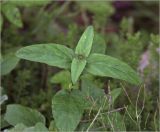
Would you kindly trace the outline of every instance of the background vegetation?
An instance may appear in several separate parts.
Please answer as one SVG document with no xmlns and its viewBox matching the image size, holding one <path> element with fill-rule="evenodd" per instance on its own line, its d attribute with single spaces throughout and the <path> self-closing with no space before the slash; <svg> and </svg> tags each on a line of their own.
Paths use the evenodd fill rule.
<svg viewBox="0 0 160 132">
<path fill-rule="evenodd" d="M 158 1 L 138 1 L 134 2 L 128 1 L 102 1 L 98 2 L 84 1 L 43 1 L 11 0 L 2 0 L 1 3 L 1 55 L 1 97 L 1 129 L 3 130 L 11 127 L 7 122 L 2 119 L 8 104 L 19 104 L 36 109 L 45 115 L 47 119 L 47 127 L 50 127 L 50 130 L 56 130 L 56 128 L 53 124 L 49 124 L 53 119 L 51 112 L 51 101 L 54 94 L 61 89 L 67 87 L 68 79 L 68 73 L 57 68 L 48 66 L 44 64 L 21 60 L 20 60 L 14 56 L 15 51 L 21 47 L 33 44 L 46 43 L 52 43 L 63 44 L 74 49 L 81 35 L 81 34 L 88 25 L 93 25 L 95 32 L 106 40 L 104 45 L 102 41 L 94 48 L 98 52 L 104 52 L 111 56 L 118 58 L 127 63 L 134 69 L 137 70 L 143 81 L 142 85 L 138 87 L 110 78 L 90 77 L 81 81 L 84 88 L 88 87 L 92 88 L 94 98 L 98 98 L 103 95 L 95 90 L 100 89 L 108 96 L 109 94 L 109 90 L 121 89 L 109 110 L 111 116 L 106 112 L 99 114 L 102 115 L 93 121 L 97 113 L 90 108 L 90 111 L 86 111 L 76 130 L 87 130 L 87 128 L 93 131 L 119 130 L 146 131 L 158 131 L 160 126 L 159 113 L 158 82 L 159 68 L 158 57 L 160 53 L 158 29 L 159 18 L 158 11 Z M 6 6 L 3 4 L 9 4 Z"/>
</svg>

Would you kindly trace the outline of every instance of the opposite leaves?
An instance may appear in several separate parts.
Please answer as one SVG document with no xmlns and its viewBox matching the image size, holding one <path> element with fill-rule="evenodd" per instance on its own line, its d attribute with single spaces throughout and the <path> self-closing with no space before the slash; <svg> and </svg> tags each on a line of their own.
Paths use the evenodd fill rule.
<svg viewBox="0 0 160 132">
<path fill-rule="evenodd" d="M 76 57 L 72 60 L 71 69 L 71 76 L 73 84 L 75 84 L 77 81 L 79 77 L 83 71 L 85 67 L 87 62 L 86 59 L 90 53 L 92 46 L 93 38 L 94 34 L 93 31 L 93 27 L 91 26 L 89 26 L 84 32 L 81 37 L 79 41 L 75 51 Z"/>
<path fill-rule="evenodd" d="M 94 33 L 93 32 L 93 27 L 89 26 L 82 35 L 80 39 L 76 48 L 75 53 L 74 53 L 72 49 L 70 49 L 62 45 L 54 44 L 41 44 L 29 46 L 23 48 L 18 51 L 16 55 L 19 57 L 27 60 L 45 63 L 52 66 L 56 66 L 60 68 L 71 69 L 71 75 L 72 83 L 75 84 L 79 78 L 82 73 L 84 69 L 90 73 L 94 75 L 110 77 L 127 81 L 133 84 L 138 84 L 141 82 L 140 79 L 136 73 L 131 67 L 117 59 L 106 55 L 100 54 L 95 54 L 98 53 L 105 53 L 105 47 L 106 49 L 105 43 L 101 37 L 96 35 L 95 36 L 93 47 L 92 46 Z M 99 52 L 97 49 L 96 44 L 102 48 Z"/>
<path fill-rule="evenodd" d="M 136 85 L 141 83 L 139 76 L 137 74 L 130 66 L 123 62 L 117 59 L 106 55 L 98 54 L 94 53 L 96 54 L 91 54 L 88 59 L 88 64 L 86 68 L 87 72 L 88 72 L 94 75 L 110 77 L 127 81 L 131 83 Z"/>
<path fill-rule="evenodd" d="M 19 57 L 27 60 L 39 62 L 47 64 L 51 66 L 56 66 L 60 68 L 66 68 L 64 69 L 70 68 L 71 62 L 73 57 L 73 53 L 72 49 L 70 49 L 65 46 L 57 44 L 39 44 L 35 45 L 27 46 L 19 50 L 16 54 Z"/>
</svg>

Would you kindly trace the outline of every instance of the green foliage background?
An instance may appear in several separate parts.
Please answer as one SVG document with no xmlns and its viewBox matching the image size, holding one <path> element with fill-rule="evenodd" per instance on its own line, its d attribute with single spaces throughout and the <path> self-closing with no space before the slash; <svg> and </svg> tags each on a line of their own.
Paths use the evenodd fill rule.
<svg viewBox="0 0 160 132">
<path fill-rule="evenodd" d="M 123 9 L 119 12 L 113 1 L 103 2 L 96 2 L 64 1 L 32 1 L 22 0 L 21 2 L 17 0 L 2 0 L 1 3 L 1 59 L 1 95 L 6 94 L 9 99 L 1 104 L 2 122 L 1 129 L 7 128 L 8 124 L 3 119 L 3 115 L 6 111 L 6 104 L 18 104 L 39 110 L 46 117 L 47 127 L 50 127 L 50 130 L 57 130 L 52 117 L 51 104 L 52 97 L 61 89 L 66 88 L 69 84 L 70 75 L 65 71 L 60 72 L 60 68 L 51 67 L 41 63 L 37 63 L 18 59 L 14 56 L 15 51 L 21 47 L 41 43 L 49 43 L 53 42 L 59 44 L 63 44 L 68 47 L 75 48 L 79 38 L 84 30 L 89 25 L 93 25 L 97 34 L 105 39 L 105 46 L 99 42 L 100 46 L 94 47 L 94 51 L 102 53 L 102 52 L 122 60 L 128 64 L 138 72 L 144 83 L 138 87 L 110 78 L 104 78 L 89 76 L 83 76 L 81 84 L 78 84 L 74 87 L 82 86 L 82 91 L 86 88 L 90 94 L 93 95 L 93 99 L 98 99 L 96 106 L 98 110 L 103 101 L 100 97 L 108 94 L 107 88 L 110 87 L 111 90 L 121 89 L 119 96 L 115 95 L 116 99 L 109 110 L 114 110 L 120 108 L 127 107 L 127 111 L 123 109 L 113 113 L 102 116 L 96 120 L 90 130 L 95 131 L 109 130 L 113 131 L 118 130 L 136 131 L 137 130 L 158 131 L 159 121 L 158 102 L 159 104 L 158 91 L 159 62 L 160 47 L 159 49 L 158 18 L 158 1 L 130 2 L 131 8 Z M 87 130 L 97 113 L 97 111 L 86 111 L 76 130 Z M 143 54 L 146 58 L 142 64 L 140 62 L 142 59 Z M 117 19 L 115 15 L 122 15 L 121 19 Z M 144 69 L 140 67 L 145 63 L 147 63 Z M 137 112 L 141 114 L 137 120 Z M 24 128 L 23 124 L 16 127 Z M 8 61 L 4 58 L 8 58 L 13 61 Z M 121 2 L 122 6 L 126 2 Z M 37 122 L 34 129 L 36 129 Z M 119 121 L 114 121 L 116 119 Z"/>
</svg>

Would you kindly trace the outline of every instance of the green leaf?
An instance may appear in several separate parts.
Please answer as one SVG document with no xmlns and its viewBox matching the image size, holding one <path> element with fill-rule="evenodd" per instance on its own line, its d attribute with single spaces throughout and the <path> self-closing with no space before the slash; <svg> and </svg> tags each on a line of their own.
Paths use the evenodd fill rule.
<svg viewBox="0 0 160 132">
<path fill-rule="evenodd" d="M 23 132 L 50 132 L 48 130 L 43 123 L 40 122 L 38 123 L 34 126 L 33 127 L 25 128 Z"/>
<path fill-rule="evenodd" d="M 75 53 L 81 55 L 82 55 L 86 57 L 88 57 L 89 54 L 91 50 L 92 46 L 93 39 L 94 35 L 93 28 L 94 27 L 91 26 L 87 27 L 87 28 L 82 35 L 76 47 Z"/>
<path fill-rule="evenodd" d="M 19 61 L 19 58 L 16 57 L 14 53 L 15 52 L 11 52 L 5 55 L 0 59 L 1 65 L 1 75 L 5 75 L 11 72 L 16 66 Z"/>
<path fill-rule="evenodd" d="M 48 132 L 48 130 L 43 123 L 39 122 L 40 123 L 36 123 L 36 125 L 31 127 L 27 127 L 23 124 L 21 123 L 17 124 L 14 128 L 8 131 L 9 132 Z"/>
<path fill-rule="evenodd" d="M 93 43 L 91 53 L 98 53 L 105 54 L 106 48 L 105 39 L 104 41 L 103 37 L 100 36 L 102 35 L 96 34 L 95 35 L 93 41 Z"/>
<path fill-rule="evenodd" d="M 24 128 L 28 128 L 22 123 L 20 123 L 15 126 L 15 127 L 8 131 L 6 132 L 22 132 L 26 129 Z"/>
<path fill-rule="evenodd" d="M 86 109 L 91 109 L 89 108 L 93 107 L 93 110 L 99 110 L 100 107 L 103 106 L 103 109 L 108 109 L 108 99 L 105 98 L 107 98 L 107 94 L 105 94 L 104 89 L 101 88 L 93 82 L 96 82 L 93 80 L 91 81 L 87 79 L 82 79 L 81 88 L 84 98 L 88 100 L 85 101 L 88 102 L 88 107 L 87 105 Z M 113 90 L 112 90 L 110 94 L 112 99 L 112 100 L 111 104 L 112 102 L 112 106 L 119 95 L 120 95 L 122 91 L 121 88 L 117 88 Z"/>
<path fill-rule="evenodd" d="M 50 80 L 51 83 L 58 83 L 62 85 L 60 86 L 64 89 L 69 89 L 69 87 L 70 87 L 72 82 L 71 79 L 71 73 L 69 71 L 65 70 L 64 70 L 62 71 L 61 71 L 55 74 Z M 72 87 L 74 87 L 74 89 L 78 89 L 78 84 Z"/>
<path fill-rule="evenodd" d="M 37 122 L 41 122 L 45 124 L 45 119 L 43 115 L 39 112 L 30 108 L 26 107 L 16 104 L 10 104 L 12 105 L 7 105 L 7 108 L 5 116 L 5 120 L 10 124 L 14 126 L 18 124 L 18 123 L 22 123 L 27 126 L 32 126 L 36 124 Z"/>
<path fill-rule="evenodd" d="M 59 92 L 53 97 L 52 104 L 52 108 L 53 116 L 55 120 L 56 125 L 60 132 L 61 131 L 74 131 L 79 123 L 83 114 L 85 105 L 85 101 L 82 97 L 81 92 L 78 90 L 73 90 L 70 92 L 68 92 L 63 90 Z"/>
<path fill-rule="evenodd" d="M 17 51 L 16 56 L 20 57 L 20 58 L 32 61 L 39 62 L 47 64 L 51 66 L 56 66 L 60 68 L 66 68 L 64 69 L 70 68 L 71 63 L 73 56 L 74 53 L 73 53 L 72 49 L 70 49 L 62 45 L 56 44 L 36 44 L 38 45 L 33 45 L 24 47 Z"/>
<path fill-rule="evenodd" d="M 93 80 L 91 81 L 87 79 L 83 78 L 85 79 L 82 79 L 81 88 L 83 95 L 86 100 L 86 101 L 88 104 L 86 108 L 86 109 L 90 109 L 92 106 L 94 110 L 98 110 L 101 105 L 102 105 L 104 101 L 106 96 L 103 89 L 99 88 L 94 82 Z"/>
<path fill-rule="evenodd" d="M 78 1 L 78 2 L 82 8 L 83 8 L 90 11 L 90 12 L 94 12 L 92 13 L 99 15 L 105 14 L 106 15 L 111 15 L 114 11 L 114 9 L 112 5 L 111 1 L 100 1 L 102 2 L 96 1 L 91 1 L 93 2 L 87 1 Z M 100 8 L 97 8 L 98 7 Z"/>
<path fill-rule="evenodd" d="M 86 60 L 83 60 L 82 58 L 82 60 L 74 58 L 71 65 L 71 76 L 73 84 L 75 84 L 77 81 L 79 77 L 84 69 L 86 64 Z"/>
<path fill-rule="evenodd" d="M 55 74 L 50 80 L 51 83 L 60 83 L 62 86 L 62 88 L 67 89 L 68 89 L 70 84 L 71 84 L 71 76 L 69 71 L 63 70 L 65 71 L 61 71 Z"/>
<path fill-rule="evenodd" d="M 112 101 L 113 105 L 115 101 L 121 93 L 122 91 L 122 89 L 120 88 L 115 88 L 117 89 L 113 89 L 111 92 Z"/>
<path fill-rule="evenodd" d="M 2 7 L 2 11 L 8 20 L 16 26 L 20 28 L 23 26 L 22 19 L 21 21 L 21 16 L 20 12 L 18 8 L 11 4 L 4 4 Z"/>
<path fill-rule="evenodd" d="M 130 66 L 123 62 L 117 59 L 106 55 L 98 54 L 91 54 L 88 59 L 88 65 L 86 66 L 86 70 L 90 73 L 94 75 L 102 76 L 105 77 L 105 76 L 114 78 L 124 80 L 133 84 L 137 85 L 141 83 L 141 81 L 138 75 L 137 74 Z"/>
</svg>

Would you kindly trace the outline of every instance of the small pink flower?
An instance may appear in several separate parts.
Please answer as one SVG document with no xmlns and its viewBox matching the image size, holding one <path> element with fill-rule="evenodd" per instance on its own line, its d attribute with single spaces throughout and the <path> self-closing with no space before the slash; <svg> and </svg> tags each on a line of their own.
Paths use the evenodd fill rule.
<svg viewBox="0 0 160 132">
<path fill-rule="evenodd" d="M 139 71 L 143 73 L 144 69 L 149 65 L 149 51 L 145 51 L 141 56 L 141 59 L 139 65 L 138 70 L 141 70 Z"/>
</svg>

